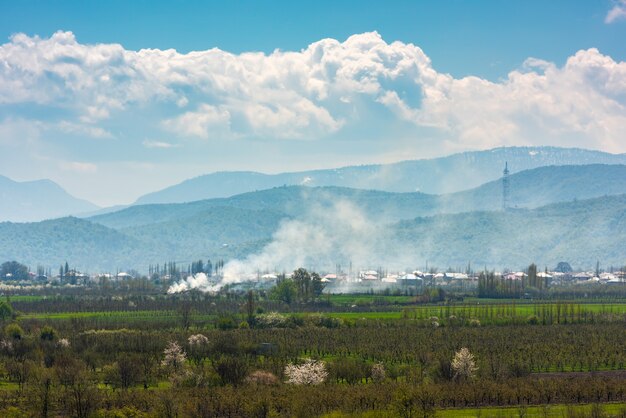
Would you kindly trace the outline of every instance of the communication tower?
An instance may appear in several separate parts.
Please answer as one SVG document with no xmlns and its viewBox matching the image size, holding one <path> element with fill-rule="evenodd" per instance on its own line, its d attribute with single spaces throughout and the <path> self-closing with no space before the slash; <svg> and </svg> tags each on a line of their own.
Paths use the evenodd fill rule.
<svg viewBox="0 0 626 418">
<path fill-rule="evenodd" d="M 508 162 L 505 162 L 505 168 L 503 172 L 502 183 L 502 209 L 506 211 L 509 207 L 509 175 Z"/>
</svg>

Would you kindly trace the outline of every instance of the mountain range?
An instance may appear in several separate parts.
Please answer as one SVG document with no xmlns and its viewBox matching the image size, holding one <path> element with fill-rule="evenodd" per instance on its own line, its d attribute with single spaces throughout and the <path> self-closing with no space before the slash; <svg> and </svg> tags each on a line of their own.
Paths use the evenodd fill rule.
<svg viewBox="0 0 626 418">
<path fill-rule="evenodd" d="M 334 187 L 285 186 L 254 192 L 245 193 L 227 198 L 218 198 L 186 203 L 137 205 L 111 213 L 89 217 L 91 221 L 110 227 L 120 229 L 167 222 L 175 222 L 198 215 L 212 208 L 225 207 L 261 211 L 276 211 L 290 217 L 297 217 L 302 214 L 313 204 L 329 207 L 333 201 L 341 199 L 351 202 L 370 219 L 385 223 L 422 216 L 430 216 L 434 214 L 500 210 L 502 206 L 502 180 L 495 180 L 470 190 L 442 195 L 431 195 L 418 192 L 408 193 L 397 193 Z M 586 199 L 608 195 L 626 194 L 626 165 L 611 165 L 594 164 L 579 166 L 552 166 L 523 171 L 509 176 L 511 208 L 534 208 L 557 202 Z"/>
<path fill-rule="evenodd" d="M 254 172 L 219 172 L 197 177 L 159 191 L 147 194 L 137 199 L 135 205 L 158 203 L 180 203 L 239 195 L 245 193 L 288 185 L 302 185 L 316 187 L 330 186 L 404 193 L 415 192 L 430 194 L 448 194 L 475 188 L 501 177 L 503 168 L 506 162 L 513 173 L 546 166 L 605 164 L 621 165 L 626 164 L 626 154 L 611 154 L 592 150 L 546 147 L 514 147 L 461 153 L 439 158 L 407 161 L 389 164 L 354 166 L 332 169 L 273 174 L 266 174 Z M 90 203 L 72 196 L 51 180 L 19 182 L 0 176 L 0 221 L 26 222 L 37 221 L 70 215 L 86 216 L 116 212 L 128 206 L 119 206 L 101 209 Z M 538 204 L 548 203 L 540 200 Z"/>
<path fill-rule="evenodd" d="M 32 265 L 41 264 L 54 267 L 66 261 L 82 270 L 99 271 L 134 268 L 145 271 L 148 265 L 170 261 L 185 263 L 202 258 L 241 258 L 260 253 L 270 258 L 276 253 L 302 250 L 299 237 L 306 241 L 303 252 L 318 256 L 318 267 L 324 257 L 337 263 L 355 262 L 364 267 L 378 268 L 390 259 L 407 267 L 416 267 L 428 262 L 439 267 L 464 266 L 469 262 L 476 266 L 520 268 L 532 262 L 551 267 L 560 261 L 569 261 L 573 266 L 591 267 L 597 260 L 617 266 L 626 263 L 626 254 L 623 243 L 626 239 L 626 166 L 593 164 L 580 166 L 560 166 L 542 167 L 513 174 L 509 177 L 511 210 L 501 211 L 502 180 L 492 181 L 473 189 L 450 194 L 398 193 L 335 187 L 286 186 L 224 198 L 209 199 L 187 203 L 138 205 L 114 212 L 84 219 L 64 218 L 29 224 L 0 222 L 0 260 L 15 259 Z M 349 205 L 348 216 L 340 213 L 343 201 Z M 354 248 L 360 255 L 352 257 L 344 248 Z M 344 229 L 355 220 L 355 229 Z"/>
<path fill-rule="evenodd" d="M 474 188 L 501 177 L 506 162 L 513 173 L 544 166 L 565 165 L 610 164 L 626 164 L 626 154 L 613 154 L 583 149 L 548 147 L 513 147 L 461 153 L 439 158 L 414 160 L 388 164 L 353 166 L 331 169 L 273 174 L 265 174 L 254 172 L 220 172 L 204 175 L 140 197 L 135 203 L 139 204 L 188 202 L 211 198 L 226 197 L 248 192 L 286 185 L 333 186 L 394 192 L 419 192 L 431 194 L 446 194 Z"/>
<path fill-rule="evenodd" d="M 50 180 L 42 180 L 18 182 L 0 175 L 0 221 L 5 220 L 16 222 L 27 222 L 60 217 L 69 215 L 95 211 L 99 207 L 87 201 L 76 198 L 68 193 L 57 184 Z"/>
</svg>

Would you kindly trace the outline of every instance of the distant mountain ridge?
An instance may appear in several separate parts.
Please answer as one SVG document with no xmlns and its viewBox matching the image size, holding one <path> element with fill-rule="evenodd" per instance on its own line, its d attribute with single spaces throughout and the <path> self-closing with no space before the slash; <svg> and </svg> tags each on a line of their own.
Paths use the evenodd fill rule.
<svg viewBox="0 0 626 418">
<path fill-rule="evenodd" d="M 306 212 L 308 206 L 313 202 L 320 204 L 339 199 L 344 199 L 352 202 L 370 218 L 387 222 L 445 213 L 453 213 L 502 209 L 502 183 L 499 179 L 470 190 L 438 196 L 421 193 L 397 193 L 334 187 L 285 186 L 256 192 L 245 193 L 228 198 L 218 198 L 186 203 L 137 205 L 116 212 L 90 217 L 89 220 L 118 229 L 179 220 L 198 214 L 215 207 L 229 207 L 253 210 L 272 210 L 294 217 Z M 510 207 L 533 208 L 552 203 L 626 193 L 626 165 L 612 165 L 594 164 L 581 166 L 558 166 L 542 167 L 510 175 Z"/>
<path fill-rule="evenodd" d="M 197 177 L 141 197 L 134 204 L 169 203 L 181 203 L 213 198 L 227 197 L 253 191 L 288 185 L 333 186 L 361 189 L 370 189 L 393 192 L 413 192 L 418 191 L 430 194 L 452 193 L 477 187 L 482 184 L 500 178 L 506 161 L 513 173 L 544 166 L 564 165 L 611 164 L 626 164 L 626 154 L 610 154 L 604 152 L 572 148 L 542 147 L 513 147 L 461 153 L 434 159 L 414 160 L 388 164 L 355 166 L 339 168 L 274 174 L 266 174 L 248 171 L 234 172 L 218 172 Z"/>
<path fill-rule="evenodd" d="M 567 261 L 575 266 L 590 268 L 598 261 L 619 266 L 626 261 L 626 165 L 591 164 L 587 165 L 544 166 L 510 174 L 510 211 L 502 211 L 502 179 L 498 178 L 472 189 L 449 194 L 435 195 L 417 192 L 401 193 L 340 187 L 283 186 L 234 196 L 181 203 L 137 205 L 84 219 L 69 217 L 34 223 L 0 222 L 0 261 L 15 259 L 28 264 L 55 267 L 67 260 L 73 267 L 92 272 L 134 268 L 144 272 L 148 265 L 173 261 L 184 265 L 201 258 L 239 259 L 261 252 L 270 242 L 274 245 L 275 234 L 287 227 L 289 232 L 277 235 L 297 237 L 304 231 L 326 230 L 309 244 L 322 240 L 322 248 L 331 249 L 310 263 L 314 265 L 354 262 L 365 267 L 377 268 L 393 262 L 404 267 L 421 265 L 426 262 L 441 268 L 466 266 L 468 262 L 475 266 L 522 268 L 532 261 L 551 267 L 553 262 Z M 353 217 L 367 233 L 355 236 L 340 232 L 336 227 L 351 222 Z M 358 252 L 371 254 L 366 261 L 349 259 L 343 251 L 344 244 L 357 247 Z M 348 212 L 343 218 L 335 218 L 343 202 Z M 270 252 L 290 250 L 289 243 L 279 248 L 272 246 Z"/>
<path fill-rule="evenodd" d="M 85 200 L 79 199 L 69 194 L 57 184 L 47 179 L 34 181 L 18 182 L 0 175 L 0 221 L 28 222 L 54 218 L 97 210 L 97 206 Z"/>
<path fill-rule="evenodd" d="M 521 209 L 506 211 L 479 211 L 422 217 L 377 226 L 372 232 L 376 237 L 372 242 L 370 264 L 361 267 L 386 267 L 385 260 L 394 260 L 400 253 L 408 257 L 405 266 L 419 267 L 426 263 L 444 269 L 448 267 L 464 267 L 469 263 L 476 268 L 522 268 L 532 262 L 550 267 L 561 261 L 568 261 L 575 267 L 592 268 L 598 259 L 604 266 L 612 265 L 620 268 L 626 261 L 626 194 L 553 204 L 534 209 Z M 118 229 L 114 229 L 78 218 L 64 218 L 36 223 L 0 223 L 0 260 L 18 260 L 33 266 L 39 264 L 55 267 L 67 261 L 74 267 L 91 272 L 133 268 L 145 271 L 149 264 L 176 261 L 184 265 L 200 258 L 242 258 L 260 252 L 272 239 L 273 232 L 293 218 L 274 211 L 215 207 L 204 213 L 200 213 L 175 221 Z M 338 257 L 334 262 L 346 264 L 349 260 Z"/>
</svg>

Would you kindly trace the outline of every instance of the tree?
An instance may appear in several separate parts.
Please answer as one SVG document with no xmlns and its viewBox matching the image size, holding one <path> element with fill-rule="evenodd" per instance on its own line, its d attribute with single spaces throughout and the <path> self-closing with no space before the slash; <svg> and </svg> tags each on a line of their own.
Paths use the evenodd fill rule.
<svg viewBox="0 0 626 418">
<path fill-rule="evenodd" d="M 164 357 L 162 361 L 163 366 L 172 370 L 172 372 L 176 373 L 180 371 L 184 368 L 186 360 L 186 354 L 178 343 L 172 340 L 165 349 L 163 353 Z"/>
<path fill-rule="evenodd" d="M 292 273 L 292 279 L 296 286 L 298 298 L 302 301 L 307 302 L 311 295 L 311 276 L 307 270 L 303 268 L 299 268 Z"/>
<path fill-rule="evenodd" d="M 537 267 L 533 262 L 528 268 L 528 277 L 527 281 L 529 286 L 534 287 L 538 289 L 541 289 L 541 284 L 537 279 Z"/>
<path fill-rule="evenodd" d="M 248 365 L 244 358 L 237 356 L 224 356 L 214 363 L 214 367 L 215 371 L 225 385 L 229 384 L 235 386 L 237 386 L 245 380 L 248 370 Z"/>
<path fill-rule="evenodd" d="M 14 313 L 13 309 L 10 303 L 6 301 L 0 301 L 0 321 L 5 321 L 12 318 Z"/>
<path fill-rule="evenodd" d="M 311 278 L 312 292 L 314 297 L 316 298 L 320 297 L 322 293 L 325 286 L 321 278 L 318 273 L 314 272 L 312 273 L 311 274 Z"/>
<path fill-rule="evenodd" d="M 475 377 L 475 374 L 478 369 L 473 354 L 470 353 L 469 349 L 464 347 L 459 350 L 455 355 L 451 363 L 452 370 L 454 371 L 454 378 L 461 379 L 471 379 Z"/>
<path fill-rule="evenodd" d="M 28 271 L 28 267 L 16 261 L 7 261 L 0 266 L 0 278 L 4 279 L 19 280 L 26 280 L 29 278 Z"/>
<path fill-rule="evenodd" d="M 271 290 L 270 294 L 270 298 L 281 301 L 287 304 L 291 304 L 295 300 L 297 295 L 297 291 L 296 286 L 293 280 L 289 279 L 282 279 L 277 282 L 275 287 Z"/>
<path fill-rule="evenodd" d="M 181 318 L 183 329 L 188 330 L 191 325 L 193 311 L 192 310 L 191 304 L 187 302 L 186 302 L 181 305 L 179 312 L 181 316 Z"/>
<path fill-rule="evenodd" d="M 285 368 L 284 373 L 287 378 L 286 383 L 297 385 L 317 385 L 323 383 L 328 376 L 325 363 L 320 361 L 315 361 L 311 359 L 307 359 L 304 363 L 300 365 L 288 364 Z"/>
<path fill-rule="evenodd" d="M 371 371 L 371 377 L 374 383 L 381 383 L 385 381 L 386 377 L 386 371 L 384 365 L 381 363 L 377 363 L 372 366 Z"/>
<path fill-rule="evenodd" d="M 255 296 L 254 291 L 250 290 L 249 290 L 247 294 L 246 301 L 245 310 L 246 308 L 247 322 L 251 325 L 253 325 L 255 321 Z"/>
<path fill-rule="evenodd" d="M 33 402 L 39 417 L 46 418 L 51 414 L 49 413 L 53 389 L 52 387 L 53 375 L 51 369 L 43 368 L 40 367 L 35 370 L 31 377 L 30 388 L 28 396 Z"/>
<path fill-rule="evenodd" d="M 188 337 L 187 341 L 189 346 L 189 355 L 192 361 L 193 361 L 197 364 L 199 364 L 203 358 L 207 356 L 208 349 L 209 345 L 209 340 L 205 335 L 201 334 L 196 334 Z"/>
<path fill-rule="evenodd" d="M 201 272 L 204 272 L 204 265 L 202 260 L 201 259 L 196 262 L 193 262 L 191 268 L 191 274 L 194 275 Z"/>
<path fill-rule="evenodd" d="M 141 374 L 141 368 L 139 363 L 136 358 L 132 358 L 128 356 L 119 356 L 116 366 L 117 377 L 117 381 L 120 387 L 124 389 L 128 389 L 140 381 L 142 377 Z"/>
<path fill-rule="evenodd" d="M 567 273 L 571 273 L 573 270 L 569 263 L 565 262 L 562 261 L 561 263 L 560 261 L 555 269 L 556 272 Z"/>
</svg>

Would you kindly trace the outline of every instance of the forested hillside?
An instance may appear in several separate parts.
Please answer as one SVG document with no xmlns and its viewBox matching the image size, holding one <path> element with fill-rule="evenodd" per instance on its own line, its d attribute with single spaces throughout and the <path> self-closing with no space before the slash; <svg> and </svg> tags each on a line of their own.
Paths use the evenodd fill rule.
<svg viewBox="0 0 626 418">
<path fill-rule="evenodd" d="M 416 266 L 426 264 L 443 268 L 465 266 L 469 261 L 473 265 L 493 268 L 526 266 L 531 262 L 552 267 L 559 261 L 570 261 L 573 265 L 590 268 L 599 260 L 605 265 L 620 265 L 625 263 L 623 250 L 626 239 L 626 194 L 550 205 L 532 210 L 486 211 L 424 217 L 388 224 L 372 224 L 369 236 L 360 249 L 376 268 L 402 254 Z M 204 212 L 192 213 L 188 217 L 116 230 L 85 220 L 70 218 L 27 224 L 0 223 L 0 259 L 16 259 L 33 266 L 39 264 L 55 266 L 67 260 L 81 269 L 110 271 L 129 268 L 146 269 L 149 264 L 177 261 L 188 263 L 194 260 L 215 257 L 226 258 L 241 257 L 261 251 L 281 224 L 290 220 L 306 218 L 308 211 L 301 214 L 228 207 L 216 207 Z M 332 231 L 332 226 L 310 221 L 313 226 Z M 343 237 L 337 236 L 333 245 L 341 245 Z M 346 263 L 351 260 L 338 259 L 334 262 Z M 319 267 L 334 268 L 333 264 Z M 311 242 L 311 246 L 325 243 Z M 314 219 L 334 219 L 330 217 Z"/>
</svg>

